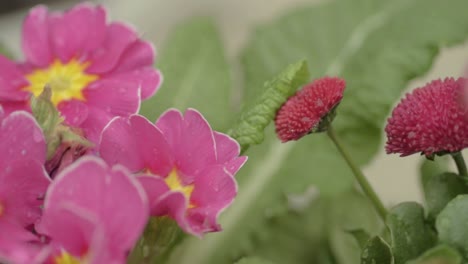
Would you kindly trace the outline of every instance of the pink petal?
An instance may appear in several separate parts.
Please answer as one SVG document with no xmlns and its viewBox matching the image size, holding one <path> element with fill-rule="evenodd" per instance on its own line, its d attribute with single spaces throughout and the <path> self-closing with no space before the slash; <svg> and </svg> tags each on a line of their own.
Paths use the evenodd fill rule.
<svg viewBox="0 0 468 264">
<path fill-rule="evenodd" d="M 24 78 L 23 73 L 17 68 L 16 64 L 12 62 L 8 59 L 0 55 L 0 102 L 5 101 L 21 101 L 29 99 L 29 93 L 21 90 L 21 88 L 28 85 L 28 81 Z"/>
<path fill-rule="evenodd" d="M 216 147 L 218 163 L 224 164 L 229 173 L 235 175 L 238 171 L 244 164 L 247 160 L 247 157 L 238 157 L 240 152 L 240 147 L 237 141 L 225 134 L 215 131 L 214 135 L 216 143 Z"/>
<path fill-rule="evenodd" d="M 162 178 L 152 175 L 138 175 L 137 178 L 144 190 L 148 198 L 149 203 L 151 212 L 151 215 L 155 216 L 159 216 L 168 212 L 166 211 L 162 211 L 157 207 L 160 199 L 165 194 L 170 191 L 170 189 Z"/>
<path fill-rule="evenodd" d="M 45 215 L 48 210 L 55 210 L 63 205 L 63 203 L 68 203 L 94 215 L 97 222 L 105 228 L 105 234 L 117 254 L 120 252 L 127 252 L 131 249 L 143 230 L 147 220 L 149 211 L 146 197 L 144 191 L 137 181 L 122 167 L 117 166 L 110 168 L 100 159 L 91 156 L 87 156 L 82 158 L 67 168 L 59 174 L 49 188 L 44 207 Z M 56 217 L 62 216 L 57 213 Z"/>
<path fill-rule="evenodd" d="M 114 22 L 107 26 L 106 32 L 106 36 L 103 43 L 99 49 L 94 50 L 90 57 L 92 63 L 86 71 L 90 73 L 95 73 L 100 74 L 108 72 L 112 70 L 117 64 L 122 54 L 127 48 L 130 45 L 137 40 L 137 36 L 134 30 L 127 26 L 121 23 Z"/>
<path fill-rule="evenodd" d="M 83 4 L 79 4 L 67 12 L 54 14 L 49 17 L 49 27 L 52 47 L 55 55 L 59 57 L 62 62 L 66 62 L 75 57 L 86 56 L 87 53 L 99 47 L 104 39 L 106 28 L 106 14 L 104 9 L 100 6 L 95 7 L 89 4 L 85 3 Z"/>
<path fill-rule="evenodd" d="M 39 67 L 44 67 L 48 65 L 52 60 L 52 52 L 49 46 L 49 38 L 48 19 L 47 8 L 44 6 L 39 6 L 32 9 L 27 16 L 24 22 L 22 30 L 22 48 L 27 60 L 31 63 Z"/>
<path fill-rule="evenodd" d="M 169 109 L 161 115 L 157 121 L 156 120 L 156 125 L 164 135 L 167 141 L 173 149 L 177 145 L 180 140 L 181 135 L 183 128 L 183 117 L 179 110 L 175 109 Z"/>
<path fill-rule="evenodd" d="M 83 208 L 76 206 L 76 204 L 66 201 L 56 201 L 54 206 L 44 211 L 44 214 L 41 220 L 36 227 L 39 232 L 51 238 L 52 247 L 58 247 L 75 256 L 81 256 L 84 252 L 82 251 L 88 249 L 93 240 L 94 235 L 98 227 L 98 220 L 94 214 Z"/>
<path fill-rule="evenodd" d="M 27 160 L 26 159 L 12 162 L 5 166 L 0 174 L 0 181 L 2 184 L 0 187 L 1 204 L 4 211 L 0 220 L 11 221 L 19 224 L 24 227 L 32 224 L 40 217 L 41 213 L 42 200 L 45 195 L 48 186 L 50 182 L 41 164 L 34 160 Z"/>
<path fill-rule="evenodd" d="M 5 114 L 6 115 L 8 115 L 13 112 L 18 111 L 22 111 L 31 112 L 30 106 L 28 101 L 8 101 L 2 102 L 0 99 L 0 106 L 2 107 Z"/>
<path fill-rule="evenodd" d="M 171 191 L 162 177 L 144 175 L 136 177 L 144 188 L 149 200 L 151 212 L 151 216 L 168 216 L 177 221 L 178 225 L 186 232 L 198 236 L 201 234 L 194 232 L 189 224 L 187 217 L 188 200 L 181 192 Z"/>
<path fill-rule="evenodd" d="M 224 166 L 220 165 L 215 165 L 206 169 L 196 178 L 195 187 L 191 196 L 190 202 L 199 208 L 208 207 L 218 211 L 223 209 L 231 203 L 237 194 L 237 184 L 233 176 L 225 170 Z"/>
<path fill-rule="evenodd" d="M 240 151 L 240 147 L 238 143 L 234 139 L 223 133 L 218 132 L 214 131 L 214 136 L 216 144 L 217 159 L 219 163 L 225 163 L 231 160 L 239 155 Z"/>
<path fill-rule="evenodd" d="M 33 117 L 28 113 L 22 111 L 18 111 L 11 114 L 4 119 L 3 119 L 0 130 L 0 148 L 1 152 L 0 166 L 4 167 L 13 161 L 17 160 L 32 159 L 37 161 L 42 164 L 45 162 L 46 152 L 45 140 L 41 129 Z"/>
<path fill-rule="evenodd" d="M 3 221 L 0 224 L 0 233 L 2 234 L 0 237 L 0 262 L 3 263 L 27 264 L 36 263 L 43 263 L 47 256 L 47 248 L 38 243 L 39 242 L 37 237 L 16 223 L 12 223 Z"/>
<path fill-rule="evenodd" d="M 105 126 L 109 123 L 113 116 L 98 108 L 94 107 L 88 107 L 88 116 L 86 120 L 81 124 L 81 128 L 83 129 L 85 137 L 93 143 L 98 144 L 100 139 L 101 134 Z"/>
<path fill-rule="evenodd" d="M 217 219 L 222 210 L 231 204 L 237 193 L 237 184 L 232 175 L 227 172 L 222 165 L 216 165 L 203 171 L 196 180 L 194 190 L 191 196 L 190 202 L 196 206 L 188 210 L 188 216 L 187 216 L 191 229 L 196 233 L 200 234 L 208 232 L 213 232 L 221 230 L 221 226 L 217 223 Z"/>
<path fill-rule="evenodd" d="M 242 156 L 233 159 L 230 161 L 224 164 L 224 165 L 226 169 L 230 174 L 235 175 L 243 165 L 244 165 L 248 158 L 247 156 Z"/>
<path fill-rule="evenodd" d="M 140 94 L 139 87 L 132 82 L 115 79 L 101 79 L 89 85 L 84 91 L 84 95 L 88 105 L 101 109 L 108 113 L 111 116 L 127 116 L 131 114 L 137 113 L 140 105 Z"/>
<path fill-rule="evenodd" d="M 162 77 L 161 73 L 152 67 L 148 66 L 149 67 L 144 67 L 127 72 L 117 73 L 113 73 L 110 75 L 106 76 L 106 78 L 117 80 L 121 80 L 121 82 L 127 82 L 131 83 L 135 87 L 139 87 L 141 91 L 141 98 L 145 99 L 153 96 L 160 86 L 162 82 L 163 77 Z"/>
<path fill-rule="evenodd" d="M 115 118 L 104 130 L 102 134 L 99 150 L 102 158 L 110 164 L 121 164 L 127 167 L 133 172 L 138 172 L 146 168 L 151 169 L 151 172 L 160 175 L 166 175 L 172 170 L 173 166 L 172 154 L 168 144 L 160 131 L 144 117 L 136 115 L 126 118 Z"/>
<path fill-rule="evenodd" d="M 65 119 L 65 121 L 68 125 L 76 127 L 80 126 L 88 116 L 88 107 L 84 102 L 77 100 L 70 100 L 68 101 L 63 101 L 59 104 L 57 108 L 58 108 L 61 114 Z"/>
<path fill-rule="evenodd" d="M 189 109 L 185 112 L 184 119 L 184 128 L 182 131 L 181 141 L 176 146 L 174 150 L 179 170 L 188 175 L 195 175 L 202 169 L 213 164 L 215 164 L 216 160 L 215 143 L 212 129 L 206 119 L 195 109 Z"/>
<path fill-rule="evenodd" d="M 201 169 L 216 163 L 216 158 L 214 138 L 212 131 L 208 123 L 199 112 L 193 109 L 188 109 L 181 124 L 180 114 L 177 114 L 177 110 L 170 110 L 162 115 L 157 122 L 158 129 L 160 128 L 173 150 L 176 162 L 176 166 L 181 173 L 182 181 L 187 184 L 192 182 L 195 175 L 199 173 Z"/>
<path fill-rule="evenodd" d="M 118 73 L 132 71 L 140 68 L 149 66 L 153 68 L 155 53 L 154 46 L 150 43 L 146 41 L 140 40 L 138 39 L 128 46 L 126 50 L 121 55 L 119 63 L 115 69 L 113 69 L 113 73 Z"/>
</svg>

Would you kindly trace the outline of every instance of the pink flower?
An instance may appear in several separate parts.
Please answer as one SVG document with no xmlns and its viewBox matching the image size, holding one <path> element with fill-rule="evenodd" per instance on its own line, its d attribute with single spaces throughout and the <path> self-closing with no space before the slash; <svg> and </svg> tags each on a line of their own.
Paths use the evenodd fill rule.
<svg viewBox="0 0 468 264">
<path fill-rule="evenodd" d="M 400 153 L 402 157 L 420 152 L 430 157 L 435 154 L 442 154 L 445 152 L 457 152 L 468 146 L 468 121 L 466 118 L 466 108 L 463 104 L 461 95 L 467 79 L 463 78 L 455 79 L 451 78 L 447 78 L 443 80 L 435 80 L 407 94 L 405 98 L 394 109 L 386 127 L 387 139 L 386 149 L 387 153 Z"/>
<path fill-rule="evenodd" d="M 218 214 L 232 202 L 237 192 L 237 185 L 233 176 L 245 162 L 248 157 L 239 157 L 240 148 L 237 142 L 228 136 L 212 130 L 207 122 L 199 112 L 193 109 L 187 110 L 184 116 L 177 109 L 168 111 L 161 116 L 155 126 L 141 116 L 135 115 L 128 118 L 116 118 L 104 129 L 100 145 L 100 154 L 109 164 L 122 164 L 135 173 L 140 173 L 139 179 L 146 191 L 149 198 L 152 216 L 168 215 L 177 221 L 181 228 L 187 232 L 199 236 L 206 232 L 219 231 L 221 228 L 217 222 Z"/>
<path fill-rule="evenodd" d="M 69 125 L 83 129 L 88 139 L 97 142 L 103 127 L 115 116 L 127 116 L 138 111 L 141 99 L 147 98 L 154 94 L 161 82 L 161 74 L 153 68 L 154 60 L 154 50 L 151 44 L 140 39 L 135 31 L 126 25 L 117 22 L 107 23 L 107 15 L 103 7 L 89 4 L 80 4 L 63 13 L 49 13 L 46 7 L 40 6 L 32 9 L 24 21 L 22 35 L 22 47 L 27 61 L 17 64 L 0 56 L 0 102 L 7 112 L 17 109 L 27 109 L 30 94 L 39 95 L 47 84 L 53 90 L 52 102 L 57 106 Z"/>
<path fill-rule="evenodd" d="M 346 84 L 344 80 L 336 77 L 326 77 L 318 79 L 307 85 L 297 92 L 294 96 L 290 97 L 277 113 L 275 120 L 276 132 L 279 138 L 283 142 L 297 140 L 310 133 L 324 131 L 329 122 L 334 118 L 334 110 L 341 101 Z"/>
<path fill-rule="evenodd" d="M 49 181 L 43 167 L 46 153 L 45 141 L 41 130 L 36 122 L 30 114 L 20 111 L 14 112 L 5 118 L 0 108 L 0 120 L 1 124 L 0 131 L 0 214 L 0 258 L 12 259 L 19 263 L 18 258 L 24 258 L 24 253 L 19 254 L 20 248 L 25 247 L 27 243 L 37 241 L 38 237 L 31 232 L 31 229 L 40 216 L 42 203 Z"/>
<path fill-rule="evenodd" d="M 52 251 L 49 261 L 55 264 L 80 263 L 100 264 L 105 263 L 126 263 L 126 257 L 138 239 L 144 228 L 149 216 L 148 203 L 144 191 L 138 182 L 121 166 L 108 167 L 103 161 L 95 157 L 88 156 L 82 158 L 61 172 L 50 186 L 45 200 L 43 217 L 37 227 L 38 231 L 51 239 L 50 244 Z"/>
</svg>

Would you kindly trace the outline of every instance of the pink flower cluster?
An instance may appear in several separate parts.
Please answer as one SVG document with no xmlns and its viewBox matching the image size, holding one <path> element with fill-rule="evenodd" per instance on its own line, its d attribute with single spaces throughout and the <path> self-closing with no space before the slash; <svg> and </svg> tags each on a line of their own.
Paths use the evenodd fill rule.
<svg viewBox="0 0 468 264">
<path fill-rule="evenodd" d="M 279 110 L 275 118 L 276 133 L 279 139 L 283 142 L 287 142 L 293 140 L 297 140 L 308 134 L 325 130 L 328 124 L 324 124 L 324 128 L 320 128 L 321 122 L 331 122 L 327 119 L 333 119 L 334 111 L 338 104 L 341 102 L 346 85 L 343 79 L 336 77 L 323 77 L 312 82 L 306 85 L 293 96 L 288 99 Z"/>
<path fill-rule="evenodd" d="M 436 154 L 440 154 L 457 152 L 468 147 L 468 120 L 466 116 L 467 111 L 467 106 L 464 100 L 465 87 L 467 83 L 467 79 L 463 78 L 447 78 L 443 80 L 435 80 L 407 94 L 405 98 L 394 109 L 386 127 L 387 139 L 386 149 L 387 153 L 399 153 L 403 156 L 420 153 L 430 157 Z"/>
<path fill-rule="evenodd" d="M 154 124 L 137 114 L 141 101 L 153 95 L 161 83 L 161 75 L 154 67 L 154 50 L 150 43 L 140 39 L 134 30 L 121 23 L 107 21 L 105 10 L 100 6 L 81 4 L 63 13 L 49 12 L 43 5 L 32 9 L 23 24 L 22 47 L 26 58 L 25 62 L 14 62 L 0 55 L 0 168 L 0 263 L 53 263 L 57 264 L 76 263 L 123 263 L 141 235 L 150 217 L 168 216 L 174 219 L 185 232 L 198 236 L 221 229 L 217 220 L 221 211 L 231 204 L 237 193 L 237 186 L 234 176 L 246 161 L 246 156 L 240 156 L 239 144 L 227 135 L 212 130 L 209 124 L 197 110 L 189 109 L 183 114 L 175 109 L 168 110 Z M 94 149 L 83 152 L 78 146 L 60 145 L 52 158 L 46 156 L 48 143 L 41 127 L 31 112 L 30 98 L 41 94 L 46 86 L 53 92 L 50 100 L 64 119 L 63 124 L 93 143 Z"/>
</svg>

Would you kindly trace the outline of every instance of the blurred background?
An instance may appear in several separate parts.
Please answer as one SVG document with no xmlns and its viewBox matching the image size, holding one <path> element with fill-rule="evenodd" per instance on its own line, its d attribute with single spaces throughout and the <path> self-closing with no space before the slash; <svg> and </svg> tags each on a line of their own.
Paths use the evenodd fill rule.
<svg viewBox="0 0 468 264">
<path fill-rule="evenodd" d="M 253 32 L 253 28 L 269 21 L 293 8 L 315 4 L 325 0 L 195 0 L 189 1 L 184 0 L 103 0 L 94 2 L 106 5 L 113 20 L 123 20 L 132 24 L 142 33 L 143 37 L 155 43 L 156 47 L 162 46 L 168 33 L 174 26 L 190 17 L 197 16 L 209 16 L 214 18 L 218 25 L 229 61 L 234 62 L 238 57 L 240 52 Z M 401 201 L 413 200 L 422 201 L 421 192 L 418 186 L 417 170 L 420 160 L 418 154 L 403 159 L 395 155 L 385 155 L 382 145 L 380 152 L 372 162 L 366 166 L 365 171 L 370 180 L 387 204 L 395 204 Z M 0 42 L 5 43 L 16 55 L 20 57 L 20 29 L 22 20 L 27 12 L 28 8 L 39 3 L 46 3 L 55 9 L 63 9 L 72 5 L 78 1 L 60 0 L 41 1 L 31 0 L 8 0 L 0 2 Z M 457 47 L 443 50 L 437 58 L 430 72 L 424 76 L 411 82 L 408 89 L 417 87 L 432 79 L 448 76 L 459 76 L 467 66 L 468 58 L 468 43 Z M 238 77 L 235 73 L 234 77 Z"/>
</svg>

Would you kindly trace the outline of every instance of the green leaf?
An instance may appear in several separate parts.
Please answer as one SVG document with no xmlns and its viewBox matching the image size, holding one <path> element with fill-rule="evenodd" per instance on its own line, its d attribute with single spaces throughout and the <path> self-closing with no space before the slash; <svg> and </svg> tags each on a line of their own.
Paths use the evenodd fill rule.
<svg viewBox="0 0 468 264">
<path fill-rule="evenodd" d="M 446 245 L 439 245 L 433 248 L 432 248 L 427 251 L 417 259 L 407 262 L 407 264 L 462 264 L 462 259 L 458 251 Z"/>
<path fill-rule="evenodd" d="M 468 259 L 468 245 L 467 241 L 468 235 L 468 195 L 459 195 L 454 199 L 447 204 L 447 205 L 438 216 L 436 220 L 436 228 L 438 232 L 440 241 L 449 245 L 461 251 L 463 257 L 466 262 Z"/>
<path fill-rule="evenodd" d="M 272 262 L 256 257 L 247 257 L 249 258 L 244 258 L 234 264 L 273 264 Z"/>
<path fill-rule="evenodd" d="M 363 249 L 366 245 L 370 238 L 370 236 L 365 230 L 361 229 L 355 229 L 347 231 L 356 239 L 356 240 L 359 244 L 360 248 Z"/>
<path fill-rule="evenodd" d="M 264 130 L 271 122 L 274 118 L 277 111 L 287 99 L 295 93 L 298 88 L 306 83 L 310 79 L 306 61 L 302 61 L 290 65 L 272 80 L 269 81 L 264 84 L 265 89 L 263 93 L 253 106 L 242 112 L 240 119 L 234 127 L 228 134 L 238 141 L 241 147 L 243 153 L 249 146 L 261 143 L 264 139 Z"/>
<path fill-rule="evenodd" d="M 306 57 L 312 76 L 337 75 L 346 78 L 347 86 L 344 98 L 339 107 L 334 124 L 336 131 L 352 151 L 353 158 L 363 165 L 371 159 L 379 148 L 384 123 L 390 109 L 407 85 L 408 81 L 427 72 L 440 48 L 460 42 L 468 36 L 468 22 L 466 18 L 467 0 L 336 0 L 298 9 L 257 29 L 242 56 L 243 69 L 246 83 L 244 104 L 248 105 L 257 100 L 263 91 L 263 82 L 270 79 L 287 65 Z M 266 132 L 264 143 L 248 150 L 249 160 L 237 177 L 239 184 L 239 193 L 233 205 L 224 212 L 220 221 L 224 228 L 223 232 L 208 235 L 202 242 L 196 239 L 188 239 L 180 249 L 186 258 L 174 254 L 173 263 L 214 264 L 229 263 L 246 252 L 255 249 L 256 242 L 251 239 L 261 232 L 266 220 L 284 207 L 280 199 L 288 194 L 302 192 L 311 185 L 316 186 L 322 194 L 331 196 L 344 191 L 354 184 L 353 179 L 346 165 L 325 135 L 312 135 L 293 143 L 281 144 L 273 133 L 274 129 L 271 125 Z"/>
<path fill-rule="evenodd" d="M 249 249 L 245 254 L 254 254 L 278 263 L 298 264 L 313 263 L 358 264 L 360 259 L 360 247 L 348 230 L 362 230 L 366 233 L 375 234 L 381 229 L 380 220 L 369 200 L 360 193 L 354 190 L 349 190 L 335 197 L 322 197 L 317 198 L 309 191 L 301 196 L 289 195 L 289 209 L 285 212 L 269 218 L 264 224 L 261 231 L 252 236 L 255 246 Z"/>
<path fill-rule="evenodd" d="M 140 113 L 153 120 L 169 108 L 174 107 L 184 111 L 187 107 L 195 108 L 201 112 L 210 123 L 214 129 L 224 130 L 231 124 L 233 117 L 233 104 L 230 100 L 232 92 L 232 86 L 230 72 L 224 53 L 219 34 L 212 20 L 205 18 L 197 18 L 185 22 L 177 26 L 168 37 L 158 59 L 157 64 L 164 76 L 164 81 L 160 89 L 154 97 L 143 102 Z"/>
<path fill-rule="evenodd" d="M 447 204 L 449 202 L 459 194 L 464 194 L 468 193 L 468 188 L 465 183 L 465 182 L 461 177 L 454 173 L 447 172 L 432 177 L 428 180 L 424 187 L 424 193 L 428 209 L 429 215 L 434 218 L 438 215 Z"/>
<path fill-rule="evenodd" d="M 426 158 L 423 158 L 420 167 L 420 177 L 423 188 L 425 188 L 426 183 L 433 177 L 443 173 L 449 171 L 448 160 L 449 162 L 449 157 L 450 156 L 447 155 L 443 156 L 437 156 L 434 160 L 430 160 Z"/>
<path fill-rule="evenodd" d="M 361 257 L 361 264 L 393 264 L 393 259 L 392 252 L 389 245 L 380 237 L 376 236 L 369 240 L 365 246 L 362 252 Z"/>
<path fill-rule="evenodd" d="M 424 208 L 415 202 L 406 202 L 398 205 L 391 210 L 388 215 L 386 221 L 391 233 L 391 246 L 395 261 L 395 264 L 406 263 L 406 261 L 413 259 L 417 257 L 428 249 L 432 247 L 436 244 L 437 240 L 436 234 L 430 225 L 426 223 L 424 216 Z"/>
</svg>

